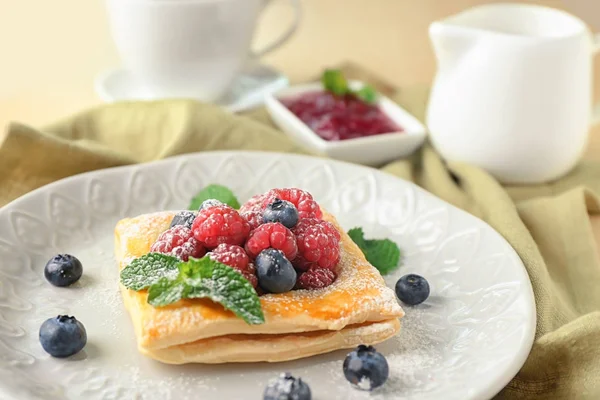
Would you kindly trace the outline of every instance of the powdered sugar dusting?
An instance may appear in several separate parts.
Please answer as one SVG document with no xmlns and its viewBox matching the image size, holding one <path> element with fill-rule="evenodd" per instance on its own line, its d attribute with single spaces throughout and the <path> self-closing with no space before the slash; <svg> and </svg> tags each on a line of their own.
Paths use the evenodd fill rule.
<svg viewBox="0 0 600 400">
<path fill-rule="evenodd" d="M 443 355 L 439 348 L 445 338 L 429 328 L 423 323 L 423 319 L 430 311 L 425 307 L 415 307 L 406 309 L 406 316 L 401 320 L 402 328 L 399 334 L 391 339 L 374 347 L 384 355 L 388 362 L 390 374 L 388 380 L 380 387 L 369 392 L 371 382 L 367 379 L 361 380 L 358 385 L 361 390 L 356 389 L 348 393 L 349 382 L 345 381 L 343 374 L 341 361 L 334 361 L 328 364 L 328 368 L 330 368 L 331 380 L 339 383 L 334 391 L 344 392 L 344 396 L 330 398 L 351 400 L 368 399 L 375 399 L 379 400 L 413 398 L 408 396 L 417 392 L 427 392 L 428 388 L 436 387 L 443 382 L 439 379 L 440 373 L 443 369 Z"/>
<path fill-rule="evenodd" d="M 372 385 L 371 381 L 368 377 L 364 376 L 360 379 L 360 380 L 357 385 L 359 389 L 364 390 L 371 390 Z"/>
</svg>

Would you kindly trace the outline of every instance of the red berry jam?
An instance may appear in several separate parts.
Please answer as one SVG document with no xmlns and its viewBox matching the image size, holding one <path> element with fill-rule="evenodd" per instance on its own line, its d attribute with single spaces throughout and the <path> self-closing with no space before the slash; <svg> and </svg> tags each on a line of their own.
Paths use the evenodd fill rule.
<svg viewBox="0 0 600 400">
<path fill-rule="evenodd" d="M 319 91 L 306 93 L 293 98 L 282 100 L 283 104 L 312 130 L 322 138 L 329 141 L 337 141 L 394 132 L 399 132 L 403 130 L 381 111 L 377 105 L 369 105 L 353 95 L 337 96 L 329 92 Z"/>
</svg>

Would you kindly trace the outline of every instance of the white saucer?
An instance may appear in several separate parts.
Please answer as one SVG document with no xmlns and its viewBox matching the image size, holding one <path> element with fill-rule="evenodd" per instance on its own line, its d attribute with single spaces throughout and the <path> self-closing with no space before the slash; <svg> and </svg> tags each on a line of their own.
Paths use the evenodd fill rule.
<svg viewBox="0 0 600 400">
<path fill-rule="evenodd" d="M 288 78 L 272 68 L 259 64 L 253 64 L 245 67 L 230 89 L 218 103 L 231 112 L 238 112 L 263 104 L 265 94 L 272 93 L 289 85 Z M 154 100 L 158 99 L 146 92 L 144 87 L 140 85 L 129 71 L 123 68 L 117 68 L 102 73 L 97 76 L 94 83 L 95 91 L 104 102 L 111 102 L 133 100 Z"/>
</svg>

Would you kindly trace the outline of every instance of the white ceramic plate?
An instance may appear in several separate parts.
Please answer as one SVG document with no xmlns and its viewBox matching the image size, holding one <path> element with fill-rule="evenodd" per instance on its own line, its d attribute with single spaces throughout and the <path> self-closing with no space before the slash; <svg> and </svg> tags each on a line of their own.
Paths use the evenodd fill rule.
<svg viewBox="0 0 600 400">
<path fill-rule="evenodd" d="M 261 399 L 265 382 L 283 370 L 303 377 L 311 386 L 314 399 L 484 399 L 492 397 L 516 374 L 529 353 L 534 334 L 535 314 L 531 285 L 520 259 L 506 241 L 485 223 L 457 209 L 412 184 L 372 169 L 318 158 L 265 153 L 219 152 L 183 156 L 149 164 L 103 170 L 71 177 L 36 190 L 0 209 L 0 399 L 170 400 L 199 399 Z M 405 256 L 401 269 L 385 279 L 390 286 L 402 275 L 413 271 L 427 277 L 433 294 L 423 305 L 407 308 L 400 335 L 376 347 L 387 356 L 392 375 L 384 387 L 370 395 L 351 388 L 342 375 L 344 350 L 296 361 L 276 364 L 199 365 L 177 366 L 163 365 L 138 354 L 131 323 L 124 310 L 118 290 L 118 273 L 113 257 L 113 228 L 119 218 L 165 209 L 185 208 L 192 195 L 201 187 L 214 182 L 230 186 L 242 200 L 273 187 L 297 186 L 311 191 L 320 203 L 335 214 L 344 228 L 362 226 L 370 237 L 390 237 L 400 245 Z M 75 315 L 87 327 L 88 343 L 84 351 L 68 359 L 51 359 L 38 343 L 38 328 L 45 319 L 60 314 Z M 72 288 L 56 288 L 43 280 L 44 262 L 59 251 L 74 254 L 84 263 L 84 276 Z"/>
</svg>

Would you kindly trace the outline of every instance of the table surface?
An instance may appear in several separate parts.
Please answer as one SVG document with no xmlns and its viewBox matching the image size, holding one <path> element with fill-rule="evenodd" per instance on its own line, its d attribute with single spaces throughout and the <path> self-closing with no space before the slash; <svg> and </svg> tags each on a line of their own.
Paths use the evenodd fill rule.
<svg viewBox="0 0 600 400">
<path fill-rule="evenodd" d="M 85 108 L 100 104 L 100 100 L 93 91 L 93 80 L 98 73 L 119 65 L 119 58 L 111 39 L 104 9 L 104 0 L 64 0 L 58 1 L 21 0 L 0 2 L 0 123 L 3 127 L 8 121 L 18 121 L 35 126 L 39 126 Z M 430 83 L 435 71 L 435 61 L 429 45 L 427 29 L 431 22 L 478 4 L 489 3 L 494 0 L 419 0 L 378 0 L 376 4 L 362 0 L 300 0 L 303 7 L 303 21 L 296 35 L 283 47 L 264 58 L 265 62 L 285 72 L 294 83 L 315 77 L 323 68 L 345 62 L 352 62 L 375 72 L 388 86 L 406 88 Z M 290 10 L 285 1 L 273 1 L 262 17 L 255 40 L 257 47 L 279 33 L 291 19 Z M 600 28 L 591 18 L 600 17 L 600 6 L 589 0 L 538 0 L 534 3 L 565 9 L 579 16 L 594 30 Z M 586 157 L 600 159 L 600 126 L 592 127 Z M 600 216 L 591 216 L 591 222 L 597 241 L 600 245 Z M 595 60 L 596 75 L 600 77 L 600 62 Z M 600 94 L 600 79 L 596 79 L 595 92 Z M 533 2 L 522 0 L 512 0 L 518 2 Z"/>
</svg>

